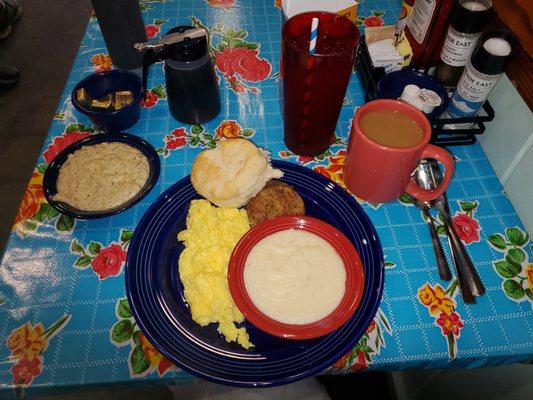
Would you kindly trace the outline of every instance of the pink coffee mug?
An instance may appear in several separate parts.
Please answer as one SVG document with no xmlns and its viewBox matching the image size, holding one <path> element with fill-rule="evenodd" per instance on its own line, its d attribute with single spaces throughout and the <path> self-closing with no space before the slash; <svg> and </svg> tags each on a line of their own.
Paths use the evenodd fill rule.
<svg viewBox="0 0 533 400">
<path fill-rule="evenodd" d="M 451 154 L 439 147 L 429 144 L 431 133 L 431 127 L 429 121 L 423 113 L 414 107 L 402 101 L 387 99 L 382 99 L 366 103 L 358 109 L 353 120 L 347 152 L 344 174 L 345 185 L 356 196 L 364 200 L 380 203 L 396 200 L 401 193 L 406 192 L 415 198 L 424 201 L 432 201 L 443 193 L 450 183 L 454 170 L 454 162 Z M 360 126 L 361 117 L 370 112 L 384 110 L 397 111 L 408 117 L 419 125 L 423 132 L 424 137 L 421 142 L 411 147 L 401 148 L 391 147 L 375 142 L 364 134 Z M 412 176 L 422 158 L 434 158 L 445 166 L 445 173 L 442 183 L 436 188 L 432 190 L 425 190 L 415 183 Z"/>
</svg>

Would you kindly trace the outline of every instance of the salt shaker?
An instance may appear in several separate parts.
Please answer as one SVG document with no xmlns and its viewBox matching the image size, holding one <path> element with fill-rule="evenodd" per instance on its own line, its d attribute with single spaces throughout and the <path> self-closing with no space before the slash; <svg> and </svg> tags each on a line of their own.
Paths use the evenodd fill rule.
<svg viewBox="0 0 533 400">
<path fill-rule="evenodd" d="M 513 50 L 517 42 L 515 36 L 505 31 L 494 31 L 485 33 L 480 39 L 478 44 L 471 57 L 451 98 L 445 117 L 457 118 L 474 117 L 482 106 L 486 99 L 501 77 L 512 58 Z M 445 126 L 451 128 L 468 128 L 469 124 L 451 124 Z"/>
<path fill-rule="evenodd" d="M 443 84 L 449 90 L 453 90 L 458 82 L 478 39 L 489 19 L 489 14 L 492 4 L 492 0 L 460 0 L 456 4 L 440 56 L 441 60 L 437 67 L 435 75 Z"/>
</svg>

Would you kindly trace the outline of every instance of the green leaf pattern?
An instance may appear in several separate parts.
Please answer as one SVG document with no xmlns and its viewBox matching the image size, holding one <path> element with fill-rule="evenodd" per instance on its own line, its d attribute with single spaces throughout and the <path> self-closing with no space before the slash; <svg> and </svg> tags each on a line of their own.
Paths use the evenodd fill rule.
<svg viewBox="0 0 533 400">
<path fill-rule="evenodd" d="M 111 328 L 109 335 L 111 343 L 118 347 L 124 347 L 129 346 L 130 350 L 128 358 L 128 364 L 131 377 L 137 378 L 146 376 L 156 371 L 162 376 L 158 369 L 158 365 L 151 365 L 149 356 L 145 351 L 141 339 L 142 334 L 133 317 L 133 313 L 129 304 L 127 298 L 119 298 L 115 305 L 115 315 L 118 320 Z M 163 371 L 163 375 L 168 371 L 175 370 L 174 368 L 170 368 Z"/>
<path fill-rule="evenodd" d="M 506 242 L 504 236 L 500 234 L 496 233 L 489 236 L 488 240 L 491 245 L 500 250 L 504 250 L 506 246 Z"/>
<path fill-rule="evenodd" d="M 130 356 L 130 364 L 134 375 L 141 375 L 150 368 L 150 363 L 146 356 L 144 351 L 141 345 L 137 345 L 133 350 Z"/>
<path fill-rule="evenodd" d="M 533 264 L 529 263 L 528 251 L 526 249 L 530 239 L 528 233 L 517 227 L 506 228 L 504 233 L 495 233 L 490 235 L 487 241 L 492 248 L 497 251 L 503 253 L 503 258 L 492 262 L 493 267 L 497 274 L 503 279 L 502 284 L 502 289 L 506 296 L 511 300 L 517 302 L 529 301 L 533 309 L 533 296 L 531 288 L 533 284 Z"/>
<path fill-rule="evenodd" d="M 24 238 L 32 234 L 42 225 L 48 222 L 53 223 L 57 232 L 60 233 L 69 233 L 73 230 L 76 220 L 72 217 L 61 214 L 54 208 L 47 203 L 41 203 L 37 212 L 33 217 L 22 222 L 15 231 L 19 237 Z M 41 164 L 35 167 L 35 171 L 43 174 L 48 164 Z"/>
<path fill-rule="evenodd" d="M 113 325 L 111 332 L 111 338 L 113 342 L 120 344 L 130 340 L 132 338 L 133 332 L 134 327 L 132 322 L 128 319 L 122 319 Z"/>
<path fill-rule="evenodd" d="M 125 299 L 120 299 L 118 303 L 117 310 L 117 315 L 121 318 L 132 318 L 133 316 L 131 309 L 127 300 Z"/>
<path fill-rule="evenodd" d="M 166 89 L 165 85 L 161 84 L 154 87 L 150 90 L 152 93 L 156 94 L 159 99 L 165 99 L 167 98 Z"/>
<path fill-rule="evenodd" d="M 512 228 L 508 228 L 504 231 L 510 243 L 511 244 L 515 246 L 520 246 L 518 247 L 524 246 L 528 243 L 529 239 L 529 237 L 528 233 L 523 231 L 516 227 Z"/>
<path fill-rule="evenodd" d="M 184 131 L 184 138 L 186 139 L 181 146 L 174 148 L 168 145 L 176 138 L 171 134 L 165 135 L 164 140 L 165 144 L 162 146 L 156 149 L 157 153 L 165 158 L 169 157 L 172 151 L 184 147 L 187 143 L 189 147 L 194 148 L 210 149 L 215 147 L 219 140 L 223 139 L 220 135 L 207 131 L 203 125 L 199 124 L 194 124 L 187 129 L 184 127 L 176 129 L 173 131 L 180 130 Z M 249 139 L 254 136 L 255 130 L 251 128 L 243 129 L 237 121 L 231 120 L 223 120 L 215 129 L 215 133 L 224 124 L 233 123 L 238 127 L 240 134 L 236 137 L 240 137 Z"/>
<path fill-rule="evenodd" d="M 384 331 L 389 335 L 393 335 L 390 323 L 382 310 L 379 308 L 371 324 L 363 336 L 355 346 L 340 360 L 331 367 L 333 373 L 344 373 L 367 368 L 372 362 L 372 356 L 380 354 L 382 349 L 386 347 L 384 336 Z"/>
</svg>

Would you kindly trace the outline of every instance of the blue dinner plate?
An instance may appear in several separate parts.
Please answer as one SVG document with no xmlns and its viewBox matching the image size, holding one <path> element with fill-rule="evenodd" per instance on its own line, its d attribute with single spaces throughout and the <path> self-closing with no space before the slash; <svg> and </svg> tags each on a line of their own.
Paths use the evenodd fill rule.
<svg viewBox="0 0 533 400">
<path fill-rule="evenodd" d="M 67 147 L 57 155 L 46 169 L 43 179 L 43 192 L 49 204 L 61 213 L 80 219 L 96 219 L 111 216 L 119 213 L 131 207 L 137 203 L 149 193 L 157 181 L 160 173 L 160 163 L 159 156 L 154 148 L 147 142 L 139 137 L 126 133 L 115 133 L 111 134 L 95 134 L 82 140 L 76 142 Z M 149 174 L 145 184 L 137 194 L 129 200 L 118 206 L 108 209 L 100 211 L 92 211 L 82 210 L 63 202 L 54 200 L 53 197 L 57 192 L 57 181 L 60 169 L 67 160 L 69 155 L 86 146 L 90 146 L 102 143 L 111 143 L 113 142 L 126 144 L 138 150 L 147 158 L 149 166 Z"/>
<path fill-rule="evenodd" d="M 136 229 L 129 248 L 125 275 L 127 295 L 136 321 L 151 343 L 166 357 L 178 366 L 191 373 L 214 382 L 236 386 L 250 387 L 279 385 L 289 383 L 318 373 L 330 366 L 352 348 L 362 336 L 371 322 L 380 303 L 384 281 L 384 259 L 378 236 L 371 222 L 359 204 L 341 187 L 319 174 L 305 167 L 282 161 L 272 161 L 273 166 L 285 172 L 282 180 L 293 186 L 304 200 L 307 215 L 326 221 L 343 232 L 356 248 L 364 265 L 365 277 L 364 295 L 359 306 L 351 318 L 342 326 L 328 335 L 310 340 L 288 340 L 269 335 L 245 321 L 245 326 L 255 347 L 247 351 L 234 343 L 229 343 L 218 333 L 215 323 L 203 328 L 192 320 L 178 272 L 178 259 L 184 245 L 176 240 L 177 233 L 186 228 L 186 217 L 191 200 L 201 198 L 192 187 L 189 177 L 184 178 L 171 187 L 156 200 L 145 213 Z"/>
</svg>

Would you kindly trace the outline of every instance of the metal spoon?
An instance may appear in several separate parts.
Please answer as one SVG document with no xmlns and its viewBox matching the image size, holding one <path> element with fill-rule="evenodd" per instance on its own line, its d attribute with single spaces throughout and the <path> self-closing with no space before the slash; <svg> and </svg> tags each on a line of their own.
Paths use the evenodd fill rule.
<svg viewBox="0 0 533 400">
<path fill-rule="evenodd" d="M 475 297 L 472 291 L 469 283 L 465 275 L 462 270 L 462 263 L 457 256 L 456 252 L 454 252 L 452 244 L 449 245 L 452 250 L 453 259 L 459 287 L 462 299 L 465 304 L 472 304 L 476 303 Z M 437 181 L 434 175 L 434 171 L 428 162 L 428 160 L 423 160 L 418 167 L 424 170 L 425 174 L 429 179 L 429 185 L 428 189 L 434 189 L 437 185 Z M 445 226 L 448 231 L 448 227 L 445 220 Z M 440 208 L 436 208 L 441 212 L 442 212 Z M 447 236 L 450 238 L 451 234 Z"/>
<path fill-rule="evenodd" d="M 443 216 L 444 222 L 447 229 L 450 247 L 454 256 L 460 264 L 462 268 L 460 269 L 468 283 L 473 294 L 477 296 L 482 296 L 485 292 L 485 287 L 467 251 L 457 233 L 455 230 L 450 214 L 450 210 L 448 200 L 445 193 L 434 200 L 434 204 L 437 209 Z M 435 184 L 438 185 L 442 180 L 442 173 L 439 164 L 434 160 L 429 159 L 428 164 L 430 165 Z"/>
<path fill-rule="evenodd" d="M 424 219 L 428 225 L 433 246 L 440 278 L 446 281 L 450 281 L 452 277 L 450 269 L 435 227 L 433 223 L 433 219 L 429 212 L 432 205 L 428 202 L 416 200 L 416 205 L 421 209 Z M 415 172 L 414 178 L 418 185 L 425 189 L 430 189 L 432 185 L 430 178 L 426 172 L 426 170 L 421 163 Z"/>
</svg>

